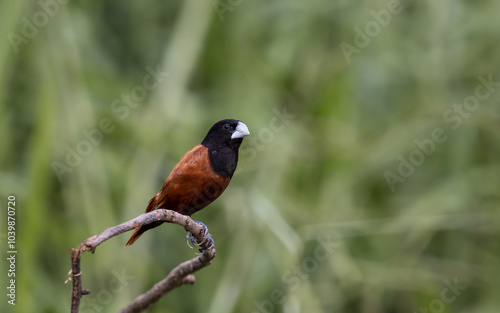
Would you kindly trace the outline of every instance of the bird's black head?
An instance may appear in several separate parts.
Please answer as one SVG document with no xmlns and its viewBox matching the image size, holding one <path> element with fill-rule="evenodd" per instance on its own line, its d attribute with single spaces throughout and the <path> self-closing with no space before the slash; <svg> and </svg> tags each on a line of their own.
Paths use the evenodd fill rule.
<svg viewBox="0 0 500 313">
<path fill-rule="evenodd" d="M 233 174 L 237 164 L 238 156 L 238 150 L 245 136 L 249 135 L 249 131 L 246 125 L 240 121 L 232 119 L 226 119 L 218 122 L 213 125 L 202 142 L 202 145 L 208 148 L 210 160 L 213 170 L 219 174 L 226 177 L 231 177 Z"/>
<path fill-rule="evenodd" d="M 226 119 L 218 122 L 213 125 L 202 142 L 202 146 L 203 145 L 209 148 L 214 148 L 228 146 L 236 146 L 237 149 L 245 136 L 250 135 L 247 126 L 242 122 L 237 120 L 231 119 Z"/>
</svg>

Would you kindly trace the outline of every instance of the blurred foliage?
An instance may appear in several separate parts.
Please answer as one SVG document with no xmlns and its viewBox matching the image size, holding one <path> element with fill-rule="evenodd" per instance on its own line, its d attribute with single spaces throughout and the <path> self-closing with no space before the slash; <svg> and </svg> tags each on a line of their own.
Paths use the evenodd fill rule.
<svg viewBox="0 0 500 313">
<path fill-rule="evenodd" d="M 252 133 L 242 144 L 239 165 L 231 185 L 220 199 L 193 217 L 206 223 L 216 242 L 217 256 L 212 265 L 196 274 L 196 284 L 177 289 L 151 308 L 148 312 L 420 312 L 498 312 L 500 265 L 499 229 L 500 225 L 499 97 L 500 2 L 491 0 L 473 1 L 326 1 L 138 1 L 1 1 L 0 90 L 1 197 L 6 205 L 9 193 L 17 196 L 17 304 L 13 308 L 2 295 L 1 312 L 69 312 L 71 287 L 63 283 L 70 268 L 69 250 L 85 238 L 140 214 L 184 152 L 201 141 L 211 124 L 223 118 L 243 119 Z M 115 312 L 166 275 L 173 266 L 195 255 L 185 244 L 182 228 L 167 224 L 147 233 L 132 248 L 122 248 L 129 234 L 112 239 L 82 259 L 84 287 L 93 291 L 83 299 L 81 312 Z M 7 252 L 5 222 L 0 227 L 2 250 Z M 7 265 L 3 256 L 0 277 L 5 288 Z M 154 88 L 150 73 L 158 70 Z M 55 171 L 55 164 L 69 167 Z"/>
</svg>

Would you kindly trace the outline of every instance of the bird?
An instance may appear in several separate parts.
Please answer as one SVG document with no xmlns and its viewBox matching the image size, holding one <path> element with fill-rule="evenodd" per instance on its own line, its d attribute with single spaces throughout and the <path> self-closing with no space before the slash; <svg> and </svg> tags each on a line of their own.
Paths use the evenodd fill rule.
<svg viewBox="0 0 500 313">
<path fill-rule="evenodd" d="M 209 130 L 202 142 L 184 154 L 167 178 L 161 188 L 154 197 L 150 200 L 145 212 L 161 209 L 171 210 L 189 216 L 201 210 L 217 199 L 224 191 L 231 180 L 237 166 L 239 149 L 244 137 L 250 134 L 247 126 L 241 121 L 234 119 L 224 119 L 214 124 Z M 159 221 L 137 227 L 125 245 L 130 246 L 146 231 L 161 225 L 163 221 Z"/>
</svg>

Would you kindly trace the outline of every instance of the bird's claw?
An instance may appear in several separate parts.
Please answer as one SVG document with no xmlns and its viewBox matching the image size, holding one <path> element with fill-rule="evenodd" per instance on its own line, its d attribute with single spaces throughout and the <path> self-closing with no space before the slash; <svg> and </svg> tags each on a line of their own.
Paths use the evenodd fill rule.
<svg viewBox="0 0 500 313">
<path fill-rule="evenodd" d="M 202 240 L 199 244 L 196 242 L 196 238 L 193 236 L 191 232 L 188 232 L 186 238 L 187 245 L 191 248 L 195 248 L 199 250 L 201 249 L 200 246 L 205 243 L 209 238 L 210 242 L 210 246 L 207 249 L 203 250 L 201 254 L 204 254 L 214 248 L 214 243 L 211 235 L 208 231 L 208 227 L 203 223 L 199 221 L 194 221 L 197 223 L 203 226 L 204 228 L 204 232 Z"/>
</svg>

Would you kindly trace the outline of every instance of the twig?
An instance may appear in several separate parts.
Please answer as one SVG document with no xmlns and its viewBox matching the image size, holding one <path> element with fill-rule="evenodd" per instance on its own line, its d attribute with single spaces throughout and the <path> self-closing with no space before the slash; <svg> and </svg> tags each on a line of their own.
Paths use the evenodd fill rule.
<svg viewBox="0 0 500 313">
<path fill-rule="evenodd" d="M 189 217 L 170 210 L 164 210 L 160 209 L 139 216 L 131 220 L 116 226 L 108 228 L 103 232 L 86 239 L 79 245 L 78 249 L 71 249 L 72 269 L 70 273 L 72 276 L 72 296 L 71 313 L 78 313 L 81 299 L 83 295 L 90 294 L 90 290 L 82 290 L 80 263 L 81 256 L 83 252 L 88 251 L 94 252 L 97 246 L 109 239 L 120 234 L 140 226 L 149 224 L 156 221 L 162 221 L 174 223 L 183 226 L 185 230 L 191 232 L 198 242 L 200 252 L 208 249 L 212 245 L 212 240 L 210 236 L 203 243 L 203 238 L 205 230 L 204 226 L 197 223 Z M 148 291 L 123 308 L 120 312 L 124 313 L 141 312 L 153 303 L 158 301 L 161 297 L 170 291 L 184 284 L 194 284 L 195 278 L 191 274 L 210 264 L 212 259 L 217 255 L 213 248 L 204 253 L 188 261 L 181 263 L 170 272 L 166 278 L 159 282 Z"/>
</svg>

